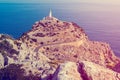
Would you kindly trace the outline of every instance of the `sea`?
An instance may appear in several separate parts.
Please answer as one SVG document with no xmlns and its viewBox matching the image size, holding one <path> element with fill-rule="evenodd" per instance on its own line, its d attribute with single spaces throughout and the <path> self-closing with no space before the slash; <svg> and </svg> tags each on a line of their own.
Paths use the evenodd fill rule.
<svg viewBox="0 0 120 80">
<path fill-rule="evenodd" d="M 115 54 L 116 55 L 119 57 L 120 57 L 120 5 L 108 4 L 89 3 L 0 3 L 0 33 L 7 34 L 8 34 L 15 38 L 16 39 L 20 37 L 24 32 L 26 32 L 31 29 L 33 24 L 37 21 L 41 20 L 46 16 L 48 16 L 50 8 L 52 10 L 53 14 L 53 16 L 61 20 L 70 22 L 74 22 L 84 29 L 90 40 L 96 41 L 100 41 L 109 43 Z"/>
</svg>

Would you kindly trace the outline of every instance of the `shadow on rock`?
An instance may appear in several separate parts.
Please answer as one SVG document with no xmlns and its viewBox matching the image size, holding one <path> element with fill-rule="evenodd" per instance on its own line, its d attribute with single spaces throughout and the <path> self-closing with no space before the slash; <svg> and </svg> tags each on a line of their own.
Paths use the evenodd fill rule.
<svg viewBox="0 0 120 80">
<path fill-rule="evenodd" d="M 0 80 L 41 80 L 40 77 L 34 76 L 35 75 L 24 76 L 25 71 L 26 70 L 22 69 L 21 68 L 22 65 L 14 64 L 10 64 L 10 65 L 2 69 L 0 69 Z"/>
</svg>

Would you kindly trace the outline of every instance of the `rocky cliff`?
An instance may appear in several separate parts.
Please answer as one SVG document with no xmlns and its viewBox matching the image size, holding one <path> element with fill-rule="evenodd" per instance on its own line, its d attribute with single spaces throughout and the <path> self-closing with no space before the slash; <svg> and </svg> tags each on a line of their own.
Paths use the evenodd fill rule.
<svg viewBox="0 0 120 80">
<path fill-rule="evenodd" d="M 9 79 L 10 80 L 39 80 L 120 80 L 120 76 L 119 71 L 120 73 L 119 67 L 120 59 L 115 56 L 109 45 L 109 44 L 103 42 L 93 41 L 90 40 L 82 28 L 75 23 L 58 20 L 57 18 L 48 16 L 49 17 L 46 17 L 42 20 L 38 21 L 33 25 L 32 29 L 25 33 L 18 39 L 14 39 L 7 35 L 0 34 L 0 69 L 1 67 L 0 74 L 0 79 L 3 80 L 7 80 L 8 77 Z M 20 74 L 13 74 L 12 72 L 16 69 L 22 72 L 20 72 Z M 15 68 L 11 71 L 11 66 Z M 7 76 L 4 75 L 7 74 Z"/>
</svg>

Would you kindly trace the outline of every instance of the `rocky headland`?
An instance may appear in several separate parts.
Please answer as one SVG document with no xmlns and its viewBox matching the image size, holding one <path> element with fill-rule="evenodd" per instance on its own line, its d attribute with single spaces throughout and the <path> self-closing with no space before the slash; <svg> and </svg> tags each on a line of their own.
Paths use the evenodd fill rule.
<svg viewBox="0 0 120 80">
<path fill-rule="evenodd" d="M 71 22 L 62 21 L 56 18 L 51 16 L 47 16 L 42 20 L 38 21 L 33 25 L 32 29 L 25 33 L 18 39 L 14 39 L 8 35 L 2 34 L 0 34 L 0 80 L 120 80 L 120 68 L 119 70 L 120 64 L 120 59 L 114 55 L 114 54 L 108 43 L 103 42 L 93 41 L 89 40 L 88 36 L 87 35 L 83 29 L 75 23 Z"/>
</svg>

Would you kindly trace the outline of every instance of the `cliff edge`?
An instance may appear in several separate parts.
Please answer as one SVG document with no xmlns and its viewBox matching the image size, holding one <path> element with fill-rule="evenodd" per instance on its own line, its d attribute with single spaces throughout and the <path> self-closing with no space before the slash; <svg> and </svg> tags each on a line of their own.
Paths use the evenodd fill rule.
<svg viewBox="0 0 120 80">
<path fill-rule="evenodd" d="M 19 80 L 71 80 L 104 80 L 108 80 L 108 77 L 110 77 L 109 80 L 113 80 L 120 79 L 119 75 L 120 69 L 119 71 L 120 64 L 119 66 L 120 60 L 120 59 L 114 55 L 114 54 L 109 45 L 109 44 L 103 42 L 93 41 L 90 40 L 83 29 L 75 23 L 71 22 L 62 21 L 56 18 L 51 16 L 46 17 L 42 20 L 38 21 L 33 25 L 32 29 L 25 33 L 18 39 L 14 39 L 7 35 L 0 34 L 0 69 L 1 67 L 0 74 L 1 74 L 0 79 L 4 80 L 5 78 L 4 74 L 8 73 L 10 74 L 6 77 L 9 78 L 13 78 L 9 80 L 11 80 L 15 77 L 10 77 L 9 75 L 13 74 L 10 72 L 6 72 L 6 68 L 9 71 L 9 67 L 11 67 L 11 65 L 15 67 L 15 69 L 19 67 L 20 71 L 22 69 L 23 71 L 21 75 L 22 76 L 20 79 L 19 75 L 16 74 L 17 79 L 19 77 Z"/>
</svg>

